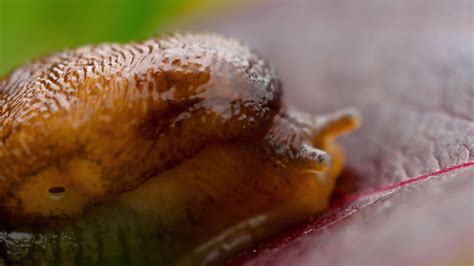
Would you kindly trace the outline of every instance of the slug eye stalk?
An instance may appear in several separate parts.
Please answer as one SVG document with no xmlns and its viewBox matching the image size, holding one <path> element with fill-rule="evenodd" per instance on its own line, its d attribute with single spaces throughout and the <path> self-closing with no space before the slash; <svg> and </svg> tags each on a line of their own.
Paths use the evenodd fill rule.
<svg viewBox="0 0 474 266">
<path fill-rule="evenodd" d="M 356 109 L 352 108 L 346 108 L 348 109 L 341 110 L 331 114 L 324 115 L 318 116 L 314 118 L 314 144 L 319 147 L 325 147 L 328 143 L 332 141 L 337 137 L 346 133 L 350 132 L 359 127 L 360 123 L 360 114 Z"/>
</svg>

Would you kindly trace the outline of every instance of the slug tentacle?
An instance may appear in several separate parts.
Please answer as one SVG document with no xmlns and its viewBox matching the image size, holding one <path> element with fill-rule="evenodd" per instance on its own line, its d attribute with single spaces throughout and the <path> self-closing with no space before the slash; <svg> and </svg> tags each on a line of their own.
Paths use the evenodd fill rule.
<svg viewBox="0 0 474 266">
<path fill-rule="evenodd" d="M 351 131 L 358 127 L 360 123 L 360 115 L 357 110 L 351 108 L 347 108 L 330 114 L 324 115 L 320 115 L 313 118 L 314 122 L 314 133 L 313 131 L 314 137 L 315 145 L 322 147 L 326 143 L 331 141 L 337 137 L 341 135 Z"/>
<path fill-rule="evenodd" d="M 328 170 L 331 166 L 332 164 L 332 160 L 330 155 L 326 152 L 322 150 L 315 148 L 312 146 L 305 144 L 300 147 L 298 154 L 299 158 L 307 161 L 313 165 L 314 166 L 312 168 L 316 171 L 324 171 Z"/>
</svg>

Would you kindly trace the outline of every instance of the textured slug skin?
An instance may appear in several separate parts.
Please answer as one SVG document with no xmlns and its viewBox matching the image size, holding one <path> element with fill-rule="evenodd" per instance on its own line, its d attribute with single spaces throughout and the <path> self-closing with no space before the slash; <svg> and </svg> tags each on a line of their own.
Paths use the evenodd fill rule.
<svg viewBox="0 0 474 266">
<path fill-rule="evenodd" d="M 89 207 L 134 189 L 149 178 L 175 166 L 190 157 L 210 142 L 237 142 L 263 138 L 271 125 L 272 119 L 280 110 L 280 85 L 271 68 L 250 49 L 234 40 L 214 35 L 177 34 L 125 45 L 109 44 L 85 47 L 40 58 L 13 71 L 0 82 L 0 218 L 4 224 L 27 224 L 49 223 L 79 216 Z"/>
</svg>

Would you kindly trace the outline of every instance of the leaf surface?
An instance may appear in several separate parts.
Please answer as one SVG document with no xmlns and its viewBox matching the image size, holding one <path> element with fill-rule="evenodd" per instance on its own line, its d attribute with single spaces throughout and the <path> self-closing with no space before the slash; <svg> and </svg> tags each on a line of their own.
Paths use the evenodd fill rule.
<svg viewBox="0 0 474 266">
<path fill-rule="evenodd" d="M 366 1 L 305 1 L 276 1 L 236 12 L 231 16 L 196 26 L 197 29 L 215 30 L 241 39 L 254 47 L 275 65 L 283 81 L 287 100 L 302 109 L 317 114 L 352 106 L 361 110 L 363 125 L 358 131 L 343 138 L 341 142 L 347 153 L 347 167 L 333 201 L 333 207 L 326 213 L 285 231 L 230 260 L 228 264 L 267 265 L 384 265 L 450 263 L 461 263 L 471 260 L 474 249 L 474 101 L 474 53 L 472 1 L 398 1 L 388 2 Z"/>
</svg>

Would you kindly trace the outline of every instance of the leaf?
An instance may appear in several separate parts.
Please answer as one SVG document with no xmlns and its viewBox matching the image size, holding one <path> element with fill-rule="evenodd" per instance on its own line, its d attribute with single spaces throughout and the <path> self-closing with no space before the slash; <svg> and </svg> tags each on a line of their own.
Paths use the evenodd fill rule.
<svg viewBox="0 0 474 266">
<path fill-rule="evenodd" d="M 347 154 L 347 168 L 334 199 L 334 206 L 326 213 L 281 233 L 252 250 L 248 250 L 227 263 L 231 264 L 266 265 L 384 265 L 450 263 L 472 261 L 474 246 L 474 89 L 473 81 L 474 47 L 472 35 L 472 16 L 469 1 L 429 2 L 424 1 L 372 2 L 327 1 L 290 3 L 278 1 L 236 13 L 232 16 L 197 27 L 219 31 L 246 41 L 274 63 L 282 78 L 287 99 L 301 108 L 317 114 L 355 105 L 362 112 L 363 126 L 359 131 L 344 138 L 343 145 Z"/>
<path fill-rule="evenodd" d="M 6 73 L 13 68 L 33 58 L 63 49 L 75 47 L 86 44 L 94 43 L 120 41 L 127 41 L 143 39 L 157 32 L 157 27 L 178 12 L 187 0 L 170 1 L 166 0 L 101 0 L 67 1 L 56 0 L 0 0 L 0 76 Z"/>
</svg>

